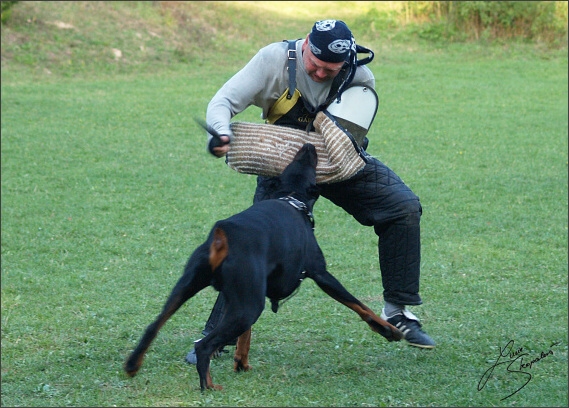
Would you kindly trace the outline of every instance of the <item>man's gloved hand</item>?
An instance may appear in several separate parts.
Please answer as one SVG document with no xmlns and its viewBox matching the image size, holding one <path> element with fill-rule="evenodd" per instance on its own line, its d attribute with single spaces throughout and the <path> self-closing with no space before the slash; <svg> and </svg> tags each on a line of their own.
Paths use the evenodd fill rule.
<svg viewBox="0 0 569 408">
<path fill-rule="evenodd" d="M 194 118 L 195 121 L 212 136 L 208 143 L 208 151 L 213 155 L 219 158 L 227 154 L 229 147 L 230 140 L 229 136 L 225 135 L 221 135 L 212 128 L 204 121 L 198 118 Z"/>
<path fill-rule="evenodd" d="M 228 136 L 222 135 L 218 136 L 216 135 L 210 139 L 208 146 L 208 151 L 213 155 L 217 157 L 222 157 L 228 152 L 229 148 L 229 142 L 230 140 Z"/>
</svg>

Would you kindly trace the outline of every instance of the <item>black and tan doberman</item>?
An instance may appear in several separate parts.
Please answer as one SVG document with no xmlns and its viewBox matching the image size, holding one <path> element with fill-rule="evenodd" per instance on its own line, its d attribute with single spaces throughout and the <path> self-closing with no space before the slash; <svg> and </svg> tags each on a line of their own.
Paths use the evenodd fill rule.
<svg viewBox="0 0 569 408">
<path fill-rule="evenodd" d="M 317 154 L 313 145 L 305 144 L 279 177 L 273 178 L 275 195 L 269 199 L 259 202 L 242 212 L 215 223 L 206 241 L 197 248 L 187 262 L 183 275 L 176 284 L 157 319 L 148 326 L 140 342 L 123 366 L 128 375 L 134 376 L 140 368 L 146 351 L 162 326 L 185 302 L 206 287 L 211 286 L 222 292 L 225 298 L 226 309 L 220 322 L 208 335 L 195 344 L 198 371 L 201 389 L 221 389 L 219 385 L 214 385 L 210 373 L 210 359 L 213 352 L 238 337 L 234 360 L 234 371 L 246 371 L 250 369 L 248 358 L 252 326 L 260 316 L 265 306 L 265 297 L 269 298 L 274 312 L 278 309 L 279 301 L 290 296 L 306 277 L 313 279 L 321 289 L 333 298 L 354 311 L 375 331 L 390 341 L 400 341 L 402 333 L 377 315 L 347 291 L 340 282 L 327 271 L 324 257 L 313 232 L 312 208 L 318 196 L 315 172 L 317 161 Z"/>
</svg>

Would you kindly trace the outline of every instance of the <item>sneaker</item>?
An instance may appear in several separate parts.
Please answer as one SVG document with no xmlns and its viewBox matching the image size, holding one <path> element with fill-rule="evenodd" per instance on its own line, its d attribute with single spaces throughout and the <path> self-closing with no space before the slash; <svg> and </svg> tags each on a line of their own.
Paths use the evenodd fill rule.
<svg viewBox="0 0 569 408">
<path fill-rule="evenodd" d="M 195 365 L 197 364 L 197 358 L 195 350 L 195 348 L 193 348 L 186 356 L 185 361 L 190 364 Z M 223 353 L 228 353 L 229 351 L 224 349 L 224 346 L 216 351 L 212 354 L 212 358 L 216 358 L 220 357 Z"/>
<path fill-rule="evenodd" d="M 431 349 L 435 347 L 435 343 L 433 339 L 421 329 L 422 326 L 417 317 L 405 308 L 402 312 L 397 313 L 388 318 L 382 310 L 381 318 L 398 328 L 403 334 L 405 339 L 412 346 L 428 349 Z"/>
</svg>

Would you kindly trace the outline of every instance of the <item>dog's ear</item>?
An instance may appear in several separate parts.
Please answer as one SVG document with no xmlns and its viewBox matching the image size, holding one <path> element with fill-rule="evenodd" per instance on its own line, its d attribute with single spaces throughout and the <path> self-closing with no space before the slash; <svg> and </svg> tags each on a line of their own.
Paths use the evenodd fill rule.
<svg viewBox="0 0 569 408">
<path fill-rule="evenodd" d="M 272 177 L 269 179 L 268 186 L 269 184 L 268 191 L 272 191 L 274 192 L 279 191 L 283 183 L 281 179 L 277 177 Z"/>
<path fill-rule="evenodd" d="M 261 193 L 260 197 L 256 197 L 257 200 L 263 200 L 275 198 L 278 198 L 279 194 L 279 189 L 282 183 L 279 177 L 271 177 L 263 179 L 259 182 L 257 191 Z"/>
<path fill-rule="evenodd" d="M 315 199 L 319 198 L 321 190 L 316 184 L 311 184 L 307 190 L 307 191 L 310 196 Z"/>
<path fill-rule="evenodd" d="M 281 186 L 282 182 L 280 178 L 278 177 L 271 177 L 265 181 L 265 186 L 267 190 L 272 191 L 276 190 Z"/>
</svg>

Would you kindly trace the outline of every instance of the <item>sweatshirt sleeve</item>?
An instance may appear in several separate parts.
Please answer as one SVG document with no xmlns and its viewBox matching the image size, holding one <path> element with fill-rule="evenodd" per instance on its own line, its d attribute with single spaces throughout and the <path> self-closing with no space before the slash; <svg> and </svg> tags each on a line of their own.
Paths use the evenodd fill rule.
<svg viewBox="0 0 569 408">
<path fill-rule="evenodd" d="M 214 96 L 208 105 L 206 116 L 207 123 L 220 134 L 232 136 L 230 125 L 231 119 L 251 105 L 260 106 L 265 114 L 270 107 L 284 91 L 288 78 L 286 71 L 286 43 L 273 43 L 263 48 L 239 71 L 224 84 Z"/>
</svg>

